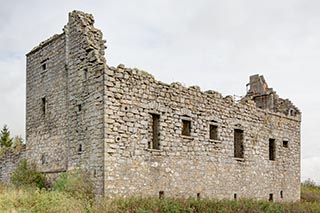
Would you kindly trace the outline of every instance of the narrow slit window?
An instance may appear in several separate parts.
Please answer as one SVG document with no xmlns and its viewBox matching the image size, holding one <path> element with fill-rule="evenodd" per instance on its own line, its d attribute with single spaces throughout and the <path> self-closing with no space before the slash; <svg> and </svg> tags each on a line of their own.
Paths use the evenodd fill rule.
<svg viewBox="0 0 320 213">
<path fill-rule="evenodd" d="M 237 194 L 235 192 L 234 196 L 234 200 L 237 200 Z"/>
<path fill-rule="evenodd" d="M 152 114 L 152 144 L 149 145 L 153 145 L 148 148 L 155 149 L 159 150 L 160 148 L 160 139 L 159 141 L 160 135 L 160 115 L 156 114 Z"/>
<path fill-rule="evenodd" d="M 269 160 L 270 160 L 274 161 L 275 159 L 275 153 L 276 155 L 275 151 L 276 153 L 275 139 L 269 139 Z"/>
<path fill-rule="evenodd" d="M 81 154 L 82 152 L 82 144 L 79 144 L 78 150 L 78 154 Z"/>
<path fill-rule="evenodd" d="M 243 138 L 243 130 L 237 129 L 235 129 L 234 132 L 234 157 L 237 158 L 243 158 L 244 156 Z"/>
<path fill-rule="evenodd" d="M 78 110 L 79 112 L 82 111 L 82 107 L 80 103 L 78 106 Z"/>
<path fill-rule="evenodd" d="M 209 133 L 211 141 L 212 140 L 218 140 L 218 126 L 216 125 L 210 124 L 209 129 L 210 133 Z"/>
<path fill-rule="evenodd" d="M 41 163 L 43 166 L 46 162 L 46 159 L 45 154 L 42 154 L 41 157 Z"/>
<path fill-rule="evenodd" d="M 182 120 L 182 135 L 186 136 L 190 136 L 191 134 L 191 121 L 189 120 Z"/>
<path fill-rule="evenodd" d="M 88 69 L 84 69 L 84 79 L 87 80 L 88 80 Z"/>
<path fill-rule="evenodd" d="M 43 97 L 41 100 L 42 107 L 41 105 L 42 110 L 42 114 L 45 115 L 47 110 L 46 108 L 47 108 L 46 104 L 47 105 L 46 101 L 46 97 Z"/>
<path fill-rule="evenodd" d="M 283 191 L 280 191 L 280 198 L 283 199 Z"/>
</svg>

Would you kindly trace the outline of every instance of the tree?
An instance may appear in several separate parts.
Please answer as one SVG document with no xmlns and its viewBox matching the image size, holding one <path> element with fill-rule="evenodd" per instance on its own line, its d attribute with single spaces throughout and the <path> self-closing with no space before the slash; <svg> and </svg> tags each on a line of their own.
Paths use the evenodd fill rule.
<svg viewBox="0 0 320 213">
<path fill-rule="evenodd" d="M 10 136 L 10 132 L 7 126 L 8 125 L 4 125 L 3 129 L 1 130 L 0 137 L 0 143 L 1 147 L 11 147 L 13 142 L 13 140 Z"/>
</svg>

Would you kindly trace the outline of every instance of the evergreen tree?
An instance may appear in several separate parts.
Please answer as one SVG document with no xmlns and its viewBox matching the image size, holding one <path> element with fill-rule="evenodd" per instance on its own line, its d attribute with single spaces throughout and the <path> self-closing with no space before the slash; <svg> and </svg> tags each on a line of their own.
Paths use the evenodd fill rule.
<svg viewBox="0 0 320 213">
<path fill-rule="evenodd" d="M 8 125 L 4 125 L 3 129 L 1 130 L 0 137 L 0 143 L 1 147 L 11 147 L 13 142 L 13 140 L 10 136 L 10 132 L 7 126 Z"/>
</svg>

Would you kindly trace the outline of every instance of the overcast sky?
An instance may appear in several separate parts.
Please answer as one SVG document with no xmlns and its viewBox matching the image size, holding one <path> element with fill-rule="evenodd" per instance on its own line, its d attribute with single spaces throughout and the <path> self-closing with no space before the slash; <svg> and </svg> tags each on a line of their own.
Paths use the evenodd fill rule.
<svg viewBox="0 0 320 213">
<path fill-rule="evenodd" d="M 67 23 L 68 13 L 73 10 L 80 10 L 93 14 L 96 21 L 95 26 L 103 31 L 107 44 L 106 58 L 109 65 L 116 66 L 121 63 L 129 67 L 135 67 L 149 72 L 163 82 L 179 81 L 187 86 L 198 85 L 204 90 L 212 89 L 226 95 L 244 95 L 246 91 L 245 86 L 250 75 L 259 73 L 264 75 L 270 87 L 274 88 L 281 97 L 290 99 L 303 112 L 302 127 L 302 179 L 309 178 L 316 180 L 320 185 L 320 132 L 319 128 L 320 112 L 319 84 L 320 76 L 320 1 L 314 0 L 270 0 L 266 1 L 262 0 L 196 0 L 103 0 L 99 1 L 87 0 L 48 0 L 44 1 L 36 0 L 21 1 L 15 0 L 0 0 L 0 127 L 7 123 L 13 135 L 25 136 L 25 54 L 42 41 L 55 34 L 61 33 L 63 26 Z"/>
</svg>

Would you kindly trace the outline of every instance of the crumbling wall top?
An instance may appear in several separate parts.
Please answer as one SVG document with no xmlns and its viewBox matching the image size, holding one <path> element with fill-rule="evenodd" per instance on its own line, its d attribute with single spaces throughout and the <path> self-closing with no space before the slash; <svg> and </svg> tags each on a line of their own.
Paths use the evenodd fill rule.
<svg viewBox="0 0 320 213">
<path fill-rule="evenodd" d="M 283 99 L 279 97 L 275 91 L 271 88 L 269 88 L 267 82 L 266 82 L 264 77 L 261 75 L 255 74 L 257 75 L 254 75 L 250 76 L 250 82 L 246 85 L 250 87 L 244 99 L 251 99 L 255 102 L 257 107 L 261 109 L 265 109 L 269 110 L 273 112 L 285 114 L 285 115 L 295 117 L 300 117 L 301 113 L 299 109 L 288 99 Z"/>
</svg>

